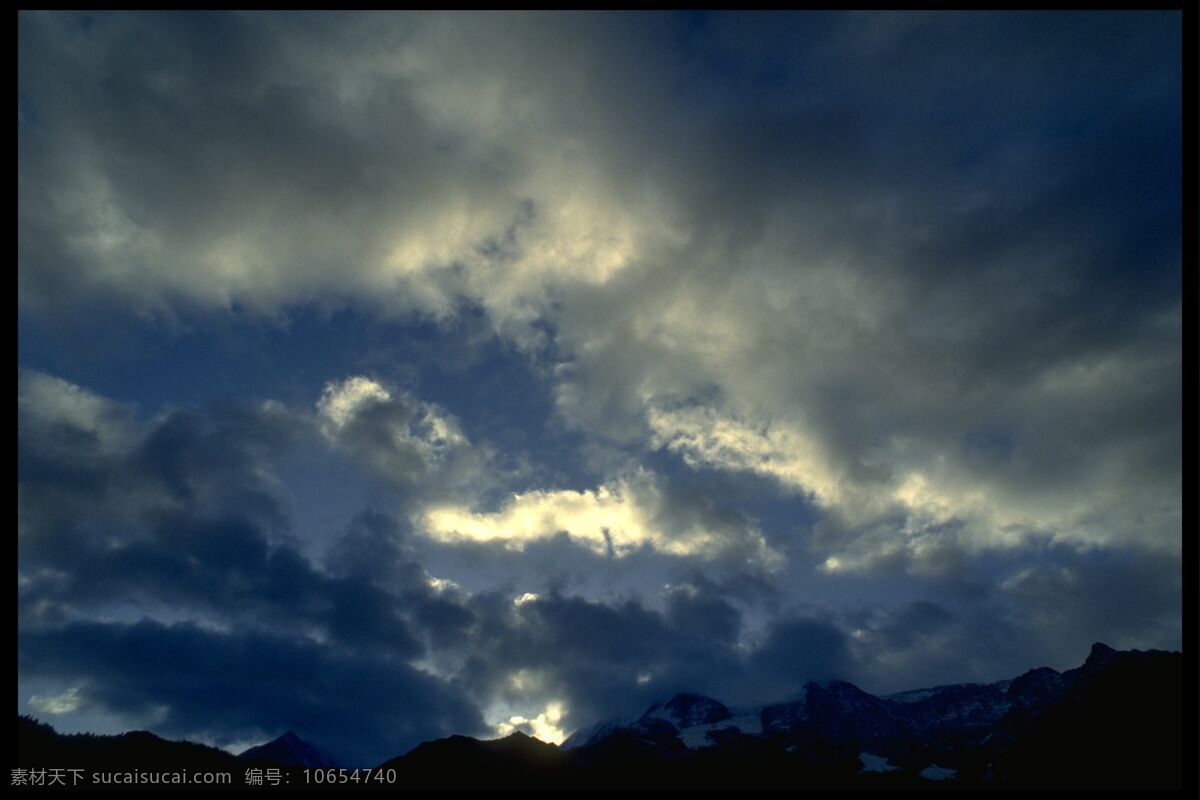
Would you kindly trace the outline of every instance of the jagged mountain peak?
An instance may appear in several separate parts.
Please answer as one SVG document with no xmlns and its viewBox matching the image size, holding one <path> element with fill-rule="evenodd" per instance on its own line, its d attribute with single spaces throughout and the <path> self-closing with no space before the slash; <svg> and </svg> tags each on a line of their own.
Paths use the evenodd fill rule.
<svg viewBox="0 0 1200 800">
<path fill-rule="evenodd" d="M 1085 664 L 1093 664 L 1102 663 L 1118 653 L 1117 651 L 1102 642 L 1097 642 L 1092 644 L 1089 655 Z"/>
<path fill-rule="evenodd" d="M 243 751 L 238 757 L 247 760 L 268 762 L 285 766 L 293 766 L 315 768 L 335 768 L 340 765 L 314 745 L 304 740 L 293 731 L 289 730 L 272 741 Z"/>
<path fill-rule="evenodd" d="M 1012 680 L 1005 695 L 1014 703 L 1023 707 L 1042 705 L 1058 697 L 1063 691 L 1067 681 L 1064 675 L 1048 666 L 1032 669 Z"/>
<path fill-rule="evenodd" d="M 1032 669 L 1008 683 L 943 685 L 880 698 L 845 682 L 810 683 L 806 702 L 791 701 L 762 708 L 756 716 L 749 708 L 733 709 L 733 718 L 681 728 L 664 717 L 652 716 L 595 726 L 586 741 L 575 747 L 553 746 L 522 732 L 487 741 L 459 735 L 427 742 L 382 765 L 396 770 L 408 786 L 499 788 L 605 787 L 714 788 L 714 775 L 740 787 L 785 788 L 820 786 L 916 788 L 931 780 L 953 780 L 964 786 L 1005 788 L 1150 786 L 1168 789 L 1179 784 L 1180 756 L 1182 653 L 1154 651 L 1116 651 L 1106 659 L 1102 649 L 1092 665 L 1059 673 L 1049 668 Z M 18 716 L 18 757 L 21 764 L 68 763 L 103 769 L 159 767 L 226 770 L 273 746 L 291 754 L 310 746 L 292 731 L 237 758 L 216 748 L 185 742 L 169 742 L 145 731 L 108 736 L 56 733 L 51 726 Z M 684 693 L 651 708 L 681 710 L 712 709 L 717 700 Z M 1005 688 L 1028 699 L 1029 705 L 1012 702 Z M 845 697 L 864 699 L 863 704 L 840 702 Z"/>
<path fill-rule="evenodd" d="M 556 748 L 559 746 L 552 743 L 546 742 L 536 737 L 519 730 L 516 730 L 503 737 L 491 741 L 497 743 L 498 746 L 509 748 Z"/>
<path fill-rule="evenodd" d="M 493 747 L 502 752 L 529 754 L 540 754 L 558 750 L 560 746 L 542 740 L 517 729 L 506 736 L 497 739 L 485 741 L 483 745 Z"/>
<path fill-rule="evenodd" d="M 702 695 L 684 692 L 676 694 L 664 703 L 656 703 L 647 710 L 642 718 L 659 717 L 668 720 L 680 728 L 684 728 L 702 724 L 710 724 L 731 718 L 732 714 L 726 706 L 718 701 Z"/>
<path fill-rule="evenodd" d="M 1078 684 L 1077 676 L 1106 673 L 1110 667 L 1140 656 L 1139 651 L 1118 651 L 1100 642 L 1093 645 L 1085 665 L 1063 673 L 1048 667 L 1032 668 L 1016 678 L 988 683 L 946 684 L 879 697 L 846 680 L 822 679 L 805 682 L 799 692 L 784 701 L 735 712 L 716 699 L 692 692 L 681 692 L 650 706 L 639 719 L 610 720 L 575 732 L 563 745 L 564 749 L 588 746 L 617 735 L 645 743 L 656 741 L 675 743 L 676 736 L 690 749 L 712 745 L 725 728 L 753 736 L 795 737 L 817 735 L 836 740 L 880 743 L 901 737 L 976 736 L 981 739 L 1011 711 L 1024 710 L 1035 716 L 1058 702 Z"/>
<path fill-rule="evenodd" d="M 610 719 L 577 729 L 561 743 L 560 748 L 566 750 L 582 746 L 591 742 L 599 740 L 609 735 L 618 729 L 628 724 L 633 720 L 626 719 Z"/>
<path fill-rule="evenodd" d="M 844 696 L 863 695 L 869 694 L 856 685 L 847 681 L 832 679 L 809 681 L 804 686 L 804 698 L 807 698 L 816 692 L 821 692 Z"/>
</svg>

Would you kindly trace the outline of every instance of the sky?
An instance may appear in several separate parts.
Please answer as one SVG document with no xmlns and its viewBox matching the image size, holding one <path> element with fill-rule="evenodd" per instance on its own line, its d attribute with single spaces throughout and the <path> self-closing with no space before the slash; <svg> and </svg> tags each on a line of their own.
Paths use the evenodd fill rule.
<svg viewBox="0 0 1200 800">
<path fill-rule="evenodd" d="M 865 13 L 52 13 L 18 14 L 18 709 L 69 732 L 144 729 L 236 750 L 293 730 L 348 764 L 369 766 L 452 732 L 489 738 L 519 729 L 549 740 L 687 690 L 746 705 L 784 699 L 810 680 L 846 679 L 877 695 L 941 683 L 1009 679 L 1034 666 L 1076 667 L 1096 640 L 1118 648 L 1181 649 L 1181 20 L 1179 12 Z"/>
</svg>

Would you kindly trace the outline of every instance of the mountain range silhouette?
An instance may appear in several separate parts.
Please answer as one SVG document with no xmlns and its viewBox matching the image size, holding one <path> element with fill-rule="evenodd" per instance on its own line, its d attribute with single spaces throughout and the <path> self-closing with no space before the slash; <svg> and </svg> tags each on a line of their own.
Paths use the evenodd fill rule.
<svg viewBox="0 0 1200 800">
<path fill-rule="evenodd" d="M 1117 651 L 1097 642 L 1082 666 L 1061 673 L 1044 666 L 998 683 L 944 685 L 878 697 L 842 681 L 810 682 L 788 700 L 751 709 L 729 708 L 717 699 L 685 692 L 653 705 L 637 719 L 609 719 L 577 731 L 558 747 L 518 732 L 492 741 L 457 735 L 424 743 L 378 766 L 396 779 L 395 783 L 362 788 L 892 788 L 983 787 L 1008 788 L 1180 788 L 1182 784 L 1182 653 L 1159 651 Z M 32 718 L 18 716 L 17 768 L 232 770 L 237 785 L 247 767 L 277 768 L 298 779 L 297 770 L 335 768 L 339 764 L 292 732 L 238 755 L 186 741 L 171 742 L 144 731 L 108 736 L 59 733 Z"/>
</svg>

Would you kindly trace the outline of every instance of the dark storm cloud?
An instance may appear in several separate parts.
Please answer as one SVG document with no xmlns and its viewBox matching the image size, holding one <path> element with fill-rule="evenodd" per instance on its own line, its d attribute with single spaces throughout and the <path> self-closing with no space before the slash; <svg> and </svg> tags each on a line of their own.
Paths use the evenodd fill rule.
<svg viewBox="0 0 1200 800">
<path fill-rule="evenodd" d="M 888 607 L 878 606 L 847 614 L 840 622 L 850 633 L 855 672 L 865 686 L 879 692 L 966 680 L 991 681 L 1014 676 L 1034 666 L 1049 666 L 1061 670 L 1078 666 L 1094 642 L 1101 641 L 1119 649 L 1179 649 L 1182 645 L 1181 571 L 1175 558 L 1116 551 L 1080 554 L 1067 547 L 1049 548 L 1040 559 L 997 569 L 995 565 L 967 562 L 964 571 L 974 572 L 979 593 L 966 596 L 953 591 L 934 600 L 924 599 Z"/>
<path fill-rule="evenodd" d="M 83 684 L 83 699 L 135 719 L 151 720 L 160 733 L 181 736 L 207 735 L 219 743 L 232 743 L 257 735 L 268 739 L 289 728 L 301 731 L 350 765 L 373 766 L 428 738 L 483 729 L 478 712 L 437 679 L 427 676 L 386 654 L 351 653 L 279 632 L 251 631 L 217 632 L 185 623 L 170 626 L 146 620 L 135 624 L 76 622 L 55 628 L 27 628 L 20 635 L 20 669 Z"/>
<path fill-rule="evenodd" d="M 662 616 L 633 601 L 609 604 L 589 602 L 581 599 L 552 595 L 514 607 L 508 596 L 476 597 L 471 606 L 479 621 L 479 629 L 469 642 L 471 650 L 462 667 L 463 682 L 486 696 L 520 706 L 528 701 L 531 682 L 534 696 L 566 702 L 567 712 L 564 730 L 605 718 L 638 711 L 657 699 L 686 687 L 710 689 L 719 667 L 737 669 L 737 659 L 727 646 L 688 637 L 685 632 L 668 626 Z"/>
<path fill-rule="evenodd" d="M 677 590 L 670 593 L 667 605 L 667 622 L 674 628 L 687 631 L 700 638 L 711 642 L 728 644 L 736 642 L 741 628 L 741 614 L 726 598 L 716 595 L 706 595 L 696 591 Z"/>
<path fill-rule="evenodd" d="M 261 418 L 242 408 L 215 413 L 177 412 L 156 421 L 137 444 L 94 471 L 67 470 L 67 480 L 59 480 L 44 460 L 33 480 L 23 472 L 21 516 L 29 526 L 23 533 L 19 564 L 25 576 L 18 605 L 27 620 L 129 605 L 176 616 L 197 615 L 250 629 L 283 630 L 318 635 L 347 650 L 381 650 L 407 659 L 422 651 L 402 614 L 405 593 L 429 593 L 422 569 L 397 557 L 378 562 L 386 591 L 353 573 L 343 579 L 321 571 L 297 551 L 279 495 L 264 477 L 283 451 L 281 439 L 301 435 L 274 417 Z M 78 440 L 80 431 L 67 424 L 38 428 L 36 414 L 27 414 L 33 433 L 22 438 L 21 463 L 58 451 L 58 443 Z M 358 520 L 343 537 L 341 551 L 371 535 L 371 517 Z M 380 547 L 389 545 L 385 532 L 373 535 Z"/>
<path fill-rule="evenodd" d="M 763 702 L 790 695 L 810 680 L 856 676 L 846 634 L 829 615 L 801 609 L 782 614 L 768 622 L 759 642 L 749 638 L 747 621 L 733 598 L 711 585 L 681 584 L 670 588 L 665 609 L 658 611 L 635 599 L 598 602 L 552 593 L 514 603 L 510 595 L 481 593 L 465 603 L 476 620 L 468 638 L 459 642 L 460 683 L 479 698 L 508 708 L 541 710 L 548 701 L 562 703 L 564 732 L 605 719 L 639 713 L 652 703 L 681 691 L 700 692 L 734 703 Z"/>
<path fill-rule="evenodd" d="M 779 620 L 770 630 L 766 639 L 754 654 L 754 666 L 762 675 L 759 680 L 771 680 L 776 688 L 775 693 L 780 696 L 810 680 L 847 679 L 856 671 L 851 658 L 845 633 L 831 622 L 818 619 L 801 618 Z"/>
<path fill-rule="evenodd" d="M 54 568 L 74 568 L 67 580 L 52 580 L 44 586 L 35 577 L 23 600 L 26 608 L 40 608 L 47 602 L 95 609 L 114 604 L 132 604 L 145 608 L 170 608 L 172 613 L 209 617 L 252 628 L 310 632 L 346 649 L 382 649 L 403 657 L 415 656 L 421 651 L 403 618 L 400 598 L 366 583 L 328 578 L 290 546 L 269 547 L 266 535 L 252 525 L 235 518 L 204 522 L 188 516 L 166 518 L 144 537 L 122 546 L 91 549 L 79 542 L 70 557 L 58 560 Z"/>
<path fill-rule="evenodd" d="M 325 560 L 326 566 L 332 573 L 389 585 L 411 585 L 423 577 L 413 559 L 413 554 L 409 539 L 411 532 L 398 520 L 377 510 L 369 509 L 357 514 L 345 531 L 330 548 Z"/>
<path fill-rule="evenodd" d="M 302 420 L 277 406 L 230 407 L 214 414 L 185 409 L 171 410 L 144 427 L 137 422 L 131 409 L 44 373 L 26 372 L 20 376 L 18 404 L 18 481 L 21 558 L 30 559 L 70 557 L 77 544 L 105 546 L 104 535 L 127 541 L 134 531 L 122 529 L 124 523 L 139 524 L 143 521 L 199 509 L 237 509 L 239 516 L 274 532 L 285 522 L 263 464 L 282 455 L 307 434 Z"/>
<path fill-rule="evenodd" d="M 317 436 L 302 416 L 268 404 L 262 409 L 235 407 L 171 412 L 142 425 L 109 401 L 47 375 L 26 373 L 19 408 L 20 577 L 18 595 L 23 675 L 80 682 L 85 702 L 135 721 L 152 720 L 165 707 L 161 730 L 240 741 L 297 726 L 355 759 L 382 759 L 429 736 L 481 728 L 477 711 L 446 684 L 407 665 L 425 651 L 423 629 L 439 608 L 423 569 L 403 558 L 404 542 L 395 523 L 366 512 L 354 521 L 333 547 L 332 573 L 321 569 L 297 549 L 282 496 L 269 476 L 297 440 Z M 380 559 L 364 574 L 367 541 Z M 185 621 L 163 626 L 154 618 Z M 369 700 L 375 688 L 389 696 Z M 273 687 L 260 686 L 268 673 Z"/>
<path fill-rule="evenodd" d="M 1141 557 L 1117 551 L 1085 554 L 1061 553 L 1013 574 L 1001 584 L 1001 590 L 1014 600 L 1013 624 L 1038 633 L 1049 657 L 1061 662 L 1091 642 L 1101 639 L 1117 648 L 1155 648 L 1178 649 L 1182 648 L 1183 574 L 1178 561 L 1168 556 Z"/>
</svg>

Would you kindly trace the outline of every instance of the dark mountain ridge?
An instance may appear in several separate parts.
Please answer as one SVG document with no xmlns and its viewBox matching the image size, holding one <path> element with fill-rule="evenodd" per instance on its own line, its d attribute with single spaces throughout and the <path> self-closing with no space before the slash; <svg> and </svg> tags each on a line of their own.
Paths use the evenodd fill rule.
<svg viewBox="0 0 1200 800">
<path fill-rule="evenodd" d="M 298 767 L 331 768 L 339 765 L 290 731 L 266 744 L 250 748 L 239 755 L 217 748 L 188 741 L 170 741 L 146 731 L 134 731 L 115 735 L 77 734 L 60 734 L 51 726 L 26 716 L 18 716 L 17 766 L 27 768 L 73 768 L 104 771 L 131 771 L 151 769 L 205 771 L 228 771 L 240 776 L 247 768 L 279 768 Z"/>
<path fill-rule="evenodd" d="M 575 732 L 559 748 L 518 732 L 494 741 L 455 736 L 424 743 L 379 767 L 395 771 L 398 786 L 482 788 L 811 788 L 815 787 L 1178 788 L 1182 785 L 1182 655 L 1174 651 L 1117 651 L 1097 643 L 1082 666 L 1062 672 L 1043 667 L 994 684 L 951 684 L 878 697 L 844 681 L 810 682 L 793 699 L 752 709 L 736 709 L 701 694 L 683 693 L 651 706 L 638 719 L 606 721 Z M 18 767 L 70 764 L 82 767 L 231 769 L 237 775 L 251 763 L 289 768 L 332 766 L 332 762 L 291 732 L 237 756 L 190 742 L 168 742 L 143 731 L 116 736 L 62 735 L 27 717 L 18 717 Z"/>
<path fill-rule="evenodd" d="M 239 754 L 238 758 L 244 761 L 281 766 L 305 767 L 317 769 L 339 768 L 340 764 L 320 751 L 316 746 L 302 739 L 293 732 L 289 730 L 276 739 L 262 745 L 250 748 Z"/>
<path fill-rule="evenodd" d="M 1178 788 L 1182 782 L 1182 654 L 1162 651 L 1117 651 L 1097 642 L 1082 666 L 1063 672 L 1044 667 L 992 684 L 950 684 L 877 697 L 845 681 L 809 682 L 793 699 L 752 709 L 736 709 L 697 693 L 682 693 L 651 706 L 637 719 L 603 721 L 576 731 L 558 749 L 533 752 L 515 745 L 504 762 L 504 779 L 471 785 L 686 788 L 919 787 Z M 445 786 L 448 766 L 498 777 L 494 762 L 508 740 L 481 743 L 463 736 L 427 744 L 386 764 L 417 786 Z M 437 744 L 437 765 L 424 751 Z"/>
</svg>

